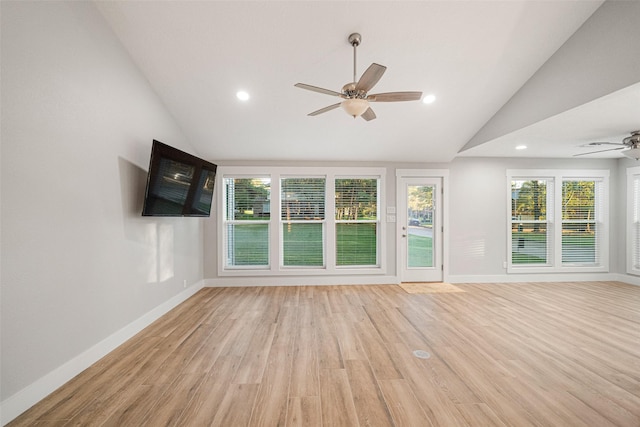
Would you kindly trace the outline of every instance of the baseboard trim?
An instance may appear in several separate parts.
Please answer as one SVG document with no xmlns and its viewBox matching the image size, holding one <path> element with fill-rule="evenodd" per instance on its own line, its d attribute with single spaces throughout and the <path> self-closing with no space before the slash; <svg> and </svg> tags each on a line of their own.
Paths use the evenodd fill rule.
<svg viewBox="0 0 640 427">
<path fill-rule="evenodd" d="M 489 275 L 451 275 L 445 280 L 449 283 L 511 283 L 552 282 L 620 282 L 640 286 L 640 277 L 632 276 L 628 274 L 608 273 L 578 273 L 556 274 L 511 274 Z"/>
<path fill-rule="evenodd" d="M 276 277 L 227 277 L 204 279 L 204 287 L 241 287 L 264 286 L 314 286 L 357 285 L 373 285 L 400 284 L 400 279 L 396 276 L 343 276 L 309 277 L 298 276 L 294 277 L 280 276 Z M 519 283 L 531 282 L 604 281 L 617 281 L 634 285 L 640 285 L 640 277 L 625 274 L 611 273 L 552 273 L 548 274 L 514 274 L 492 275 L 445 275 L 444 282 L 460 284 L 471 283 Z"/>
<path fill-rule="evenodd" d="M 548 274 L 515 274 L 493 275 L 449 275 L 446 281 L 450 283 L 464 284 L 465 283 L 503 283 L 548 282 L 587 281 L 622 281 L 619 274 L 611 273 L 575 273 L 557 274 L 552 273 Z"/>
<path fill-rule="evenodd" d="M 205 279 L 205 287 L 241 287 L 264 286 L 311 286 L 316 285 L 320 286 L 339 285 L 371 285 L 400 284 L 399 279 L 395 276 L 386 276 L 364 275 L 362 276 L 312 276 L 308 277 L 302 276 L 288 277 L 290 276 L 264 277 L 228 277 Z"/>
<path fill-rule="evenodd" d="M 616 274 L 617 278 L 614 280 L 628 284 L 639 286 L 640 286 L 640 276 L 636 276 L 627 274 Z"/>
<path fill-rule="evenodd" d="M 193 295 L 204 286 L 204 281 L 200 281 L 145 314 L 118 331 L 34 382 L 12 396 L 0 402 L 0 418 L 3 426 L 11 421 L 35 404 L 129 339 L 166 313 Z"/>
</svg>

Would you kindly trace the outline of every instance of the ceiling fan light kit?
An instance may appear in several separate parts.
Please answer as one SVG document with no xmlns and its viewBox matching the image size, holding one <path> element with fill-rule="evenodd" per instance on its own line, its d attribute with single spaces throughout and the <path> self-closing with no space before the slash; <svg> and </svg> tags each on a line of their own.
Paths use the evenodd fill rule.
<svg viewBox="0 0 640 427">
<path fill-rule="evenodd" d="M 360 117 L 367 121 L 374 120 L 376 116 L 369 104 L 371 102 L 394 102 L 420 100 L 422 96 L 422 92 L 395 92 L 374 94 L 368 95 L 367 93 L 380 79 L 386 70 L 386 67 L 375 63 L 371 64 L 358 80 L 356 80 L 356 48 L 360 45 L 362 38 L 359 33 L 351 33 L 348 38 L 348 42 L 353 48 L 353 82 L 344 85 L 341 92 L 338 92 L 301 83 L 294 84 L 296 87 L 332 96 L 336 96 L 343 99 L 343 101 L 323 108 L 307 114 L 310 116 L 315 116 L 332 110 L 341 106 L 345 112 L 355 118 Z"/>
<path fill-rule="evenodd" d="M 347 113 L 355 118 L 360 116 L 369 108 L 369 104 L 367 100 L 363 99 L 355 98 L 347 99 L 341 102 L 341 106 Z"/>
<path fill-rule="evenodd" d="M 636 146 L 636 147 L 623 151 L 622 154 L 632 159 L 637 160 L 635 161 L 640 160 L 640 146 Z"/>
</svg>

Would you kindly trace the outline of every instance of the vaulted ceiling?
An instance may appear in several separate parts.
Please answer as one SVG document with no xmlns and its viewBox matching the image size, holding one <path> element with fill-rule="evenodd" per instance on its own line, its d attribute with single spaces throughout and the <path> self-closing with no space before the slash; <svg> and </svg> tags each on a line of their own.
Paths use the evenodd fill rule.
<svg viewBox="0 0 640 427">
<path fill-rule="evenodd" d="M 640 60 L 637 24 L 640 8 L 629 2 L 575 1 L 478 1 L 137 1 L 96 3 L 111 27 L 176 120 L 199 155 L 211 160 L 331 160 L 447 162 L 458 156 L 510 156 L 569 157 L 586 149 L 577 147 L 591 140 L 619 140 L 640 126 Z M 417 91 L 437 96 L 431 105 L 419 101 L 371 104 L 377 116 L 375 120 L 354 119 L 339 108 L 311 118 L 306 114 L 339 101 L 334 97 L 297 88 L 293 84 L 300 82 L 338 91 L 353 78 L 353 50 L 346 38 L 355 31 L 363 36 L 357 51 L 357 76 L 373 62 L 389 67 L 372 92 Z M 243 103 L 235 95 L 240 89 L 249 92 L 251 98 Z M 626 11 L 612 11 L 616 3 L 626 4 Z M 516 153 L 513 146 L 525 143 L 529 148 Z M 620 156 L 618 151 L 600 156 Z"/>
</svg>

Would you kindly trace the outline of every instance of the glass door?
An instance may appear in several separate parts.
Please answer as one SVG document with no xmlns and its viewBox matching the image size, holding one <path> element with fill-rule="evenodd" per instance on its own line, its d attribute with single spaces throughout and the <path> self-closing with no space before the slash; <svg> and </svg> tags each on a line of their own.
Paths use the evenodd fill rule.
<svg viewBox="0 0 640 427">
<path fill-rule="evenodd" d="M 402 282 L 437 282 L 442 281 L 442 261 L 441 250 L 442 234 L 440 198 L 441 190 L 441 178 L 400 178 L 399 182 L 401 194 L 398 219 L 399 223 L 399 246 L 401 250 L 401 263 L 400 274 Z"/>
</svg>

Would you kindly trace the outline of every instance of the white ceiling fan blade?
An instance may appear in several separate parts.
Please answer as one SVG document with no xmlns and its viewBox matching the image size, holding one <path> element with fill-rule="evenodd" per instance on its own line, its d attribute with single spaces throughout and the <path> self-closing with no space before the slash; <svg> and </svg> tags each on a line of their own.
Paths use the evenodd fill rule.
<svg viewBox="0 0 640 427">
<path fill-rule="evenodd" d="M 308 116 L 314 116 L 330 111 L 339 107 L 340 107 L 341 103 L 338 103 L 331 105 L 315 111 L 308 114 Z"/>
<path fill-rule="evenodd" d="M 576 154 L 572 155 L 575 157 L 592 154 L 604 152 L 611 151 L 621 150 L 625 148 L 625 146 L 622 146 L 622 147 L 606 149 L 606 150 L 593 151 L 591 152 Z"/>
<path fill-rule="evenodd" d="M 409 101 L 420 100 L 422 96 L 422 92 L 391 92 L 389 93 L 384 93 L 374 94 L 367 96 L 367 100 L 373 102 L 390 102 Z"/>
<path fill-rule="evenodd" d="M 338 97 L 342 96 L 342 94 L 338 92 L 314 86 L 301 83 L 298 83 L 293 86 L 300 88 L 316 92 Z"/>
<path fill-rule="evenodd" d="M 590 147 L 604 145 L 612 145 L 623 146 L 627 146 L 627 145 L 622 143 L 602 142 L 592 142 L 585 144 L 581 145 L 581 147 Z"/>
<path fill-rule="evenodd" d="M 355 89 L 357 91 L 361 91 L 368 92 L 380 79 L 386 70 L 386 67 L 380 64 L 372 63 L 363 74 L 357 83 Z"/>
</svg>

